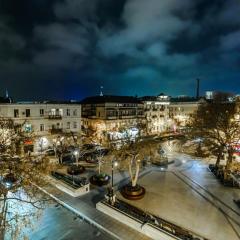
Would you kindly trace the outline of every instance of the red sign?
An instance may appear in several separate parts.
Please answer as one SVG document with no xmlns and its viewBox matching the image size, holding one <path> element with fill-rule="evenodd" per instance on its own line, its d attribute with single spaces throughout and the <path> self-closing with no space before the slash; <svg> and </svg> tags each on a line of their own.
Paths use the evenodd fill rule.
<svg viewBox="0 0 240 240">
<path fill-rule="evenodd" d="M 235 145 L 233 146 L 234 150 L 234 153 L 238 155 L 240 155 L 240 145 Z"/>
<path fill-rule="evenodd" d="M 33 141 L 29 139 L 27 140 L 25 140 L 24 143 L 26 145 L 33 145 Z"/>
</svg>

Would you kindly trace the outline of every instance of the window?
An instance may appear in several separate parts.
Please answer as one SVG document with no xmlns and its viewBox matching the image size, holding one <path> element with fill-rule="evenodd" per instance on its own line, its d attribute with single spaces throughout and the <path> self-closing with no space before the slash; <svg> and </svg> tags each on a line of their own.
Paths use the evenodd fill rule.
<svg viewBox="0 0 240 240">
<path fill-rule="evenodd" d="M 70 109 L 67 109 L 67 116 L 70 116 Z"/>
<path fill-rule="evenodd" d="M 77 122 L 73 122 L 73 128 L 76 129 L 77 127 Z"/>
<path fill-rule="evenodd" d="M 67 129 L 70 129 L 70 122 L 67 122 Z"/>
<path fill-rule="evenodd" d="M 74 109 L 73 114 L 75 116 L 77 116 L 77 109 Z"/>
<path fill-rule="evenodd" d="M 30 109 L 26 109 L 26 117 L 30 117 Z"/>
<path fill-rule="evenodd" d="M 50 115 L 54 116 L 52 115 L 56 115 L 56 109 L 51 109 L 50 114 Z"/>
<path fill-rule="evenodd" d="M 19 110 L 18 109 L 14 109 L 14 117 L 17 118 L 19 117 Z"/>
<path fill-rule="evenodd" d="M 44 124 L 40 124 L 40 131 L 44 131 L 45 129 Z"/>
<path fill-rule="evenodd" d="M 44 109 L 40 109 L 40 116 L 44 116 Z"/>
</svg>

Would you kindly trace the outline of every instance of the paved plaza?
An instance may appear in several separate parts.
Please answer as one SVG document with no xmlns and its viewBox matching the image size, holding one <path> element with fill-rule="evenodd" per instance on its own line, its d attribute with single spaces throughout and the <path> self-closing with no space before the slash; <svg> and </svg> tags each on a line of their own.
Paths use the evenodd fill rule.
<svg viewBox="0 0 240 240">
<path fill-rule="evenodd" d="M 151 213 L 182 227 L 190 230 L 200 235 L 212 240 L 224 240 L 228 239 L 235 240 L 239 239 L 239 237 L 226 217 L 219 209 L 214 206 L 202 195 L 201 195 L 182 180 L 174 172 L 156 171 L 151 172 L 139 179 L 139 184 L 145 187 L 147 191 L 145 196 L 142 200 L 134 201 L 124 200 L 120 193 L 117 194 L 119 198 L 147 212 Z M 240 216 L 239 218 L 239 224 L 240 222 Z"/>
<path fill-rule="evenodd" d="M 148 165 L 142 172 L 138 182 L 146 188 L 146 195 L 142 200 L 134 201 L 128 201 L 124 199 L 118 191 L 117 195 L 119 198 L 143 210 L 191 231 L 210 240 L 240 240 L 240 209 L 233 203 L 233 198 L 240 198 L 239 189 L 229 188 L 222 186 L 208 169 L 208 164 L 210 160 L 204 159 L 197 159 L 185 154 L 172 151 L 168 152 L 169 161 L 174 163 L 165 168 Z M 119 239 L 135 239 L 150 239 L 142 234 L 141 234 L 95 209 L 96 203 L 102 200 L 106 192 L 106 188 L 91 187 L 91 192 L 79 198 L 74 198 L 49 185 L 46 189 L 49 193 L 53 193 L 55 197 L 68 207 L 72 211 L 91 220 L 94 225 L 110 232 L 112 237 Z M 128 183 L 128 173 L 125 171 L 119 171 L 117 168 L 114 172 L 114 181 L 115 189 L 119 189 L 124 184 Z M 84 174 L 87 178 L 94 173 L 94 168 Z M 103 172 L 111 173 L 111 170 L 108 165 L 103 168 Z M 99 239 L 105 234 L 98 232 Z M 75 239 L 70 237 L 65 239 Z"/>
</svg>

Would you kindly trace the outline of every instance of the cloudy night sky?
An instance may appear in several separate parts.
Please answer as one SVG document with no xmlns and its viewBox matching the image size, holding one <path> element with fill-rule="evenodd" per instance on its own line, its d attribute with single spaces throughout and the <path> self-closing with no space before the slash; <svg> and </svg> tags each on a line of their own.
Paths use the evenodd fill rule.
<svg viewBox="0 0 240 240">
<path fill-rule="evenodd" d="M 100 86 L 104 86 L 104 94 L 131 95 L 156 95 L 162 92 L 174 96 L 182 94 L 189 95 L 195 95 L 195 78 L 201 78 L 201 93 L 207 90 L 222 90 L 240 93 L 240 0 L 99 0 L 0 0 L 0 95 L 4 95 L 6 87 L 15 100 L 70 99 L 81 99 L 86 96 L 99 94 Z"/>
</svg>

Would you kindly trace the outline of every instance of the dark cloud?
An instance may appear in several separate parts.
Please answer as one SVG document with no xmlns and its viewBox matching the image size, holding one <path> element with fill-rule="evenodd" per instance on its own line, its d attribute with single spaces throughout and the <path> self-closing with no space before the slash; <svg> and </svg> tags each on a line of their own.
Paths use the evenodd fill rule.
<svg viewBox="0 0 240 240">
<path fill-rule="evenodd" d="M 215 0 L 211 1 L 203 0 L 161 0 L 91 0 L 91 4 L 88 0 L 29 0 L 25 1 L 11 0 L 0 0 L 0 89 L 8 88 L 14 97 L 18 99 L 57 98 L 81 98 L 87 95 L 97 94 L 100 86 L 104 84 L 104 91 L 109 94 L 121 94 L 142 95 L 157 94 L 163 91 L 171 95 L 180 94 L 194 94 L 194 79 L 198 77 L 202 78 L 202 91 L 212 89 L 219 89 L 231 91 L 240 91 L 237 83 L 240 76 L 239 66 L 240 60 L 239 48 L 240 28 L 240 4 L 238 0 Z"/>
</svg>

